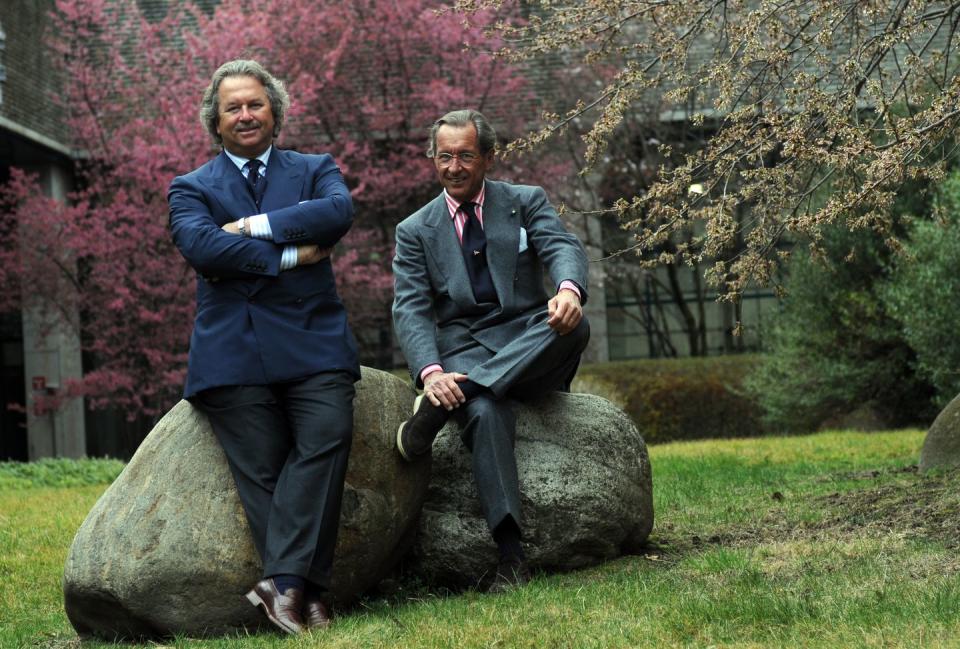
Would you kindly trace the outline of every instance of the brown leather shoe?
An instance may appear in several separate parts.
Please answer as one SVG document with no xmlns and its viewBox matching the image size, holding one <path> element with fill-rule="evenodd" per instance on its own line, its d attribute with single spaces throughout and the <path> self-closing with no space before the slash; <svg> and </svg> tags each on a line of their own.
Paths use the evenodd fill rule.
<svg viewBox="0 0 960 649">
<path fill-rule="evenodd" d="M 527 584 L 532 578 L 530 569 L 525 560 L 518 559 L 503 560 L 499 562 L 494 579 L 488 589 L 488 593 L 502 593 Z"/>
<path fill-rule="evenodd" d="M 414 415 L 408 420 L 403 422 L 398 429 L 396 443 L 398 450 L 403 458 L 410 463 L 429 454 L 434 440 L 449 418 L 450 414 L 443 406 L 434 406 L 425 395 L 419 395 L 414 402 Z"/>
<path fill-rule="evenodd" d="M 311 629 L 327 628 L 331 623 L 331 618 L 327 606 L 317 597 L 315 595 L 306 597 L 304 608 L 304 615 L 307 628 Z"/>
<path fill-rule="evenodd" d="M 304 631 L 304 623 L 301 613 L 303 605 L 303 591 L 295 588 L 289 588 L 282 594 L 278 592 L 273 579 L 267 578 L 258 582 L 252 590 L 246 594 L 246 598 L 255 606 L 260 608 L 271 622 L 285 633 L 292 634 L 297 634 Z"/>
</svg>

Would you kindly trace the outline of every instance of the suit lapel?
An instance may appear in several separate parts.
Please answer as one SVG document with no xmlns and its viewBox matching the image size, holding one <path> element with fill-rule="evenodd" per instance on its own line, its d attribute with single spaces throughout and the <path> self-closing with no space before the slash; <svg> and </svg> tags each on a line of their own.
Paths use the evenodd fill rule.
<svg viewBox="0 0 960 649">
<path fill-rule="evenodd" d="M 259 211 L 246 181 L 234 163 L 222 151 L 215 159 L 212 174 L 202 181 L 214 190 L 213 194 L 223 207 L 225 212 L 235 219 L 241 216 L 251 216 L 260 212 L 266 212 L 291 205 L 300 195 L 305 176 L 305 162 L 291 160 L 285 151 L 273 148 L 265 176 L 266 187 Z"/>
<path fill-rule="evenodd" d="M 520 224 L 516 205 L 509 198 L 497 182 L 487 180 L 483 212 L 483 226 L 487 244 L 487 259 L 492 281 L 502 307 L 512 304 L 514 297 L 514 279 L 518 258 Z M 462 254 L 462 249 L 458 239 L 442 193 L 435 201 L 425 221 L 426 228 L 425 241 L 429 252 L 447 277 L 447 284 L 451 299 L 460 303 L 476 303 L 471 283 Z"/>
<path fill-rule="evenodd" d="M 516 272 L 520 236 L 519 231 L 520 225 L 516 207 L 502 189 L 498 182 L 487 180 L 486 185 L 483 212 L 483 222 L 484 232 L 487 242 L 487 260 L 492 280 L 501 304 L 505 308 L 514 301 L 514 277 Z"/>
<path fill-rule="evenodd" d="M 223 212 L 234 220 L 240 216 L 248 216 L 256 213 L 256 206 L 248 185 L 236 165 L 222 152 L 215 158 L 213 168 L 210 175 L 199 180 L 213 190 L 212 194 L 223 208 Z M 223 222 L 217 224 L 222 226 Z"/>
<path fill-rule="evenodd" d="M 424 239 L 427 250 L 446 277 L 446 283 L 450 297 L 455 303 L 475 303 L 471 284 L 462 255 L 462 250 L 442 192 L 433 202 L 424 222 L 425 228 Z"/>
<path fill-rule="evenodd" d="M 306 162 L 302 160 L 298 161 L 293 160 L 285 152 L 274 147 L 269 159 L 266 173 L 264 178 L 266 182 L 265 192 L 261 204 L 261 212 L 265 213 L 271 210 L 289 206 L 302 195 L 302 186 L 306 176 Z"/>
</svg>

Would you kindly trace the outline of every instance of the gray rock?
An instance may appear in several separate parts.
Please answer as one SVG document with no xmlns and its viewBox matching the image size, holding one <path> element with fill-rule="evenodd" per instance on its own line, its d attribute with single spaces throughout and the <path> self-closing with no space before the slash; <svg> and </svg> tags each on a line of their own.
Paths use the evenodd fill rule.
<svg viewBox="0 0 960 649">
<path fill-rule="evenodd" d="M 651 473 L 645 442 L 627 415 L 604 398 L 585 394 L 555 394 L 533 404 L 515 404 L 518 424 L 516 450 L 522 498 L 525 550 L 532 568 L 553 571 L 580 568 L 641 550 L 652 528 L 653 514 Z M 459 438 L 459 428 L 453 420 L 441 432 L 434 446 L 430 488 L 420 521 L 411 569 L 431 583 L 465 587 L 477 585 L 495 569 L 498 555 L 480 508 L 471 472 L 469 452 Z"/>
<path fill-rule="evenodd" d="M 261 576 L 261 568 L 226 460 L 204 416 L 183 400 L 156 425 L 117 480 L 100 498 L 80 528 L 69 551 L 64 574 L 65 607 L 71 623 L 80 634 L 112 638 L 179 634 L 198 635 L 261 624 L 261 616 L 242 596 Z M 376 584 L 406 549 L 426 492 L 429 466 L 404 464 L 395 450 L 395 430 L 410 411 L 413 395 L 409 385 L 387 373 L 363 367 L 355 404 L 355 425 L 334 568 L 333 595 L 344 602 Z"/>
<path fill-rule="evenodd" d="M 919 468 L 923 471 L 933 468 L 948 468 L 960 466 L 960 394 L 947 405 L 935 419 L 926 436 L 920 455 Z"/>
</svg>

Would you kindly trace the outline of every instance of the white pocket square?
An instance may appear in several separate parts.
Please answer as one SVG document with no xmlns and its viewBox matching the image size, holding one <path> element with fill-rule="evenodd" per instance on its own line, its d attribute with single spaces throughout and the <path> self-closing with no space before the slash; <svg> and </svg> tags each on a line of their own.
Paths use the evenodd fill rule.
<svg viewBox="0 0 960 649">
<path fill-rule="evenodd" d="M 525 228 L 520 227 L 520 233 L 518 253 L 522 253 L 527 250 L 528 246 L 527 235 Z"/>
</svg>

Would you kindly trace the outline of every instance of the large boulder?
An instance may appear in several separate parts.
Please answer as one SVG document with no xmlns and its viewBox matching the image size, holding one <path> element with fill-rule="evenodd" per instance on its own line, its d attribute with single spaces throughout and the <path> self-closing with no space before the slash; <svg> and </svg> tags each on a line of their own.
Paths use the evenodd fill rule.
<svg viewBox="0 0 960 649">
<path fill-rule="evenodd" d="M 957 395 L 943 410 L 935 419 L 926 436 L 921 452 L 919 466 L 921 471 L 933 468 L 947 468 L 960 466 L 960 395 Z"/>
<path fill-rule="evenodd" d="M 261 624 L 261 616 L 242 596 L 261 576 L 261 565 L 224 455 L 204 416 L 183 400 L 156 425 L 117 480 L 100 498 L 80 528 L 69 551 L 64 574 L 65 607 L 71 623 L 80 634 L 112 638 L 179 634 L 198 635 Z M 427 491 L 429 465 L 405 465 L 395 450 L 395 430 L 410 413 L 413 393 L 408 384 L 385 372 L 363 368 L 355 403 L 355 424 L 334 567 L 333 596 L 344 602 L 379 582 L 409 545 L 416 520 Z"/>
<path fill-rule="evenodd" d="M 525 551 L 532 568 L 552 571 L 580 568 L 642 549 L 653 526 L 653 513 L 651 473 L 645 442 L 628 416 L 608 401 L 595 395 L 557 393 L 532 404 L 514 404 L 517 420 L 516 452 L 522 498 Z M 433 465 L 428 496 L 422 513 L 413 554 L 412 569 L 429 582 L 459 587 L 476 585 L 491 575 L 497 564 L 497 551 L 483 517 L 471 471 L 469 452 L 459 438 L 458 425 L 452 420 L 441 432 L 433 448 Z"/>
</svg>

